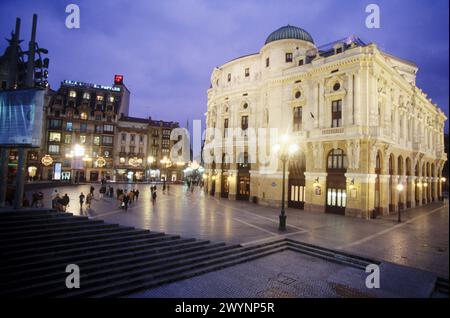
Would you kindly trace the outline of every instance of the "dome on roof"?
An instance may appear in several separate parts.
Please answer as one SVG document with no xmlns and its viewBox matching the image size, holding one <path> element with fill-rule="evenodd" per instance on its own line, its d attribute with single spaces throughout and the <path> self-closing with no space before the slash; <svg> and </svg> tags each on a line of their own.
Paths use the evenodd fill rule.
<svg viewBox="0 0 450 318">
<path fill-rule="evenodd" d="M 271 42 L 286 39 L 296 39 L 306 41 L 313 43 L 314 43 L 313 39 L 309 33 L 303 29 L 295 26 L 287 25 L 276 30 L 269 35 L 265 42 L 265 44 L 267 44 Z"/>
</svg>

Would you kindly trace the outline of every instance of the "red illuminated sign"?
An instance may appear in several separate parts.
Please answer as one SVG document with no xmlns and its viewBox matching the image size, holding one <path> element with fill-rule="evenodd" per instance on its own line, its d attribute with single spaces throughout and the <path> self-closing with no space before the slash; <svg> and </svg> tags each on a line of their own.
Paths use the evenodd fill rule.
<svg viewBox="0 0 450 318">
<path fill-rule="evenodd" d="M 115 75 L 114 78 L 114 83 L 117 84 L 123 84 L 123 75 Z"/>
</svg>

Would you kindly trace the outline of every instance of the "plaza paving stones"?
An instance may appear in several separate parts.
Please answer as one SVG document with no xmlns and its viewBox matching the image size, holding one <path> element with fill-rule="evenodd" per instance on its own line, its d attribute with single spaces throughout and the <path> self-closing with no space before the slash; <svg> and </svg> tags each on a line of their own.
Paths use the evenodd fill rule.
<svg viewBox="0 0 450 318">
<path fill-rule="evenodd" d="M 391 264 L 381 264 L 380 268 L 381 280 L 380 289 L 369 289 L 364 285 L 367 275 L 364 270 L 344 265 L 288 250 L 274 254 L 249 262 L 163 286 L 127 296 L 131 298 L 141 297 L 162 298 L 256 298 L 295 298 L 299 297 L 306 298 L 310 297 L 319 298 L 347 298 L 410 297 L 430 297 L 434 288 L 435 276 L 427 272 L 409 269 Z"/>
<path fill-rule="evenodd" d="M 133 203 L 127 213 L 120 209 L 117 201 L 110 198 L 98 198 L 99 185 L 95 185 L 96 189 L 96 199 L 89 210 L 84 209 L 80 211 L 78 203 L 78 196 L 81 191 L 88 192 L 90 185 L 81 185 L 77 187 L 60 187 L 59 191 L 63 194 L 67 192 L 71 198 L 69 211 L 113 223 L 156 231 L 214 241 L 221 241 L 234 244 L 246 244 L 268 239 L 288 237 L 295 240 L 375 258 L 436 273 L 444 278 L 448 278 L 449 266 L 449 256 L 448 243 L 449 237 L 448 204 L 434 203 L 419 208 L 402 211 L 402 223 L 398 225 L 396 214 L 373 220 L 366 220 L 301 210 L 287 209 L 287 232 L 277 231 L 279 210 L 275 208 L 261 206 L 246 202 L 215 198 L 198 189 L 191 193 L 181 186 L 171 186 L 170 193 L 163 194 L 159 185 L 157 205 L 151 206 L 149 185 L 113 184 L 114 188 L 129 188 L 138 187 L 141 193 L 138 203 Z M 53 189 L 44 190 L 47 199 L 44 204 L 50 205 L 49 196 Z"/>
</svg>

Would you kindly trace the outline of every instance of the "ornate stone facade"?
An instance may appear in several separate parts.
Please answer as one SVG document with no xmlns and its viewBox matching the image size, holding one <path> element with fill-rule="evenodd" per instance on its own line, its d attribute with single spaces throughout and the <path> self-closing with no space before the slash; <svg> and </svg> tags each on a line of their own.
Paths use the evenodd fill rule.
<svg viewBox="0 0 450 318">
<path fill-rule="evenodd" d="M 442 194 L 441 174 L 447 156 L 444 152 L 444 124 L 447 118 L 444 114 L 415 83 L 418 67 L 413 63 L 385 53 L 374 44 L 366 44 L 355 37 L 346 38 L 325 47 L 317 47 L 310 37 L 300 37 L 291 29 L 302 29 L 288 26 L 275 31 L 258 53 L 235 59 L 213 70 L 208 94 L 207 129 L 205 149 L 215 160 L 206 164 L 207 191 L 217 196 L 255 201 L 261 204 L 280 205 L 282 170 L 280 164 L 275 171 L 268 172 L 266 164 L 262 164 L 262 148 L 267 147 L 273 161 L 278 162 L 271 149 L 274 141 L 261 141 L 260 128 L 276 129 L 279 134 L 288 134 L 291 142 L 299 146 L 300 152 L 289 161 L 286 182 L 286 199 L 290 206 L 367 218 L 379 214 L 385 214 L 440 199 Z M 221 160 L 230 148 L 232 159 L 224 166 Z M 218 141 L 218 133 L 222 138 L 229 137 L 227 151 L 224 142 Z M 226 128 L 241 131 L 230 135 L 225 132 Z"/>
</svg>

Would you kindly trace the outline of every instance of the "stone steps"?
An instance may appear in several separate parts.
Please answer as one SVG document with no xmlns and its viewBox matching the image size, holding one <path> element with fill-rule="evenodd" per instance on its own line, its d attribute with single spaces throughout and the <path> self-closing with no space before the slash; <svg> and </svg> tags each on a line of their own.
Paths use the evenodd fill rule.
<svg viewBox="0 0 450 318">
<path fill-rule="evenodd" d="M 180 279 L 237 264 L 286 249 L 288 245 L 283 241 L 268 242 L 253 246 L 228 245 L 220 242 L 216 243 L 143 230 L 95 221 L 65 213 L 58 213 L 51 211 L 39 211 L 35 214 L 28 212 L 0 213 L 0 224 L 2 244 L 0 248 L 0 295 L 10 297 L 72 297 L 76 296 L 85 297 L 117 296 Z M 68 275 L 65 271 L 67 264 L 77 264 L 80 269 L 81 289 L 66 289 L 65 280 Z"/>
</svg>

